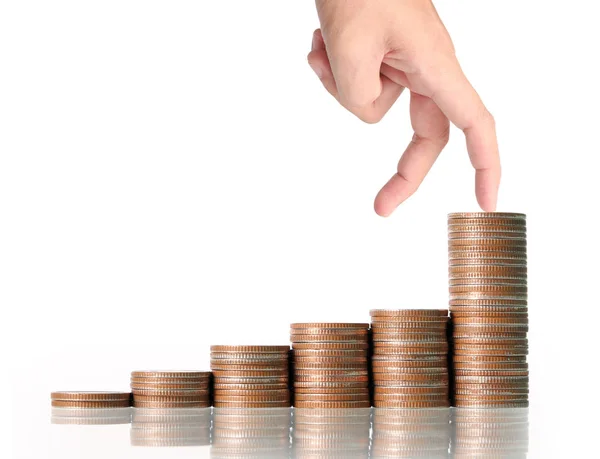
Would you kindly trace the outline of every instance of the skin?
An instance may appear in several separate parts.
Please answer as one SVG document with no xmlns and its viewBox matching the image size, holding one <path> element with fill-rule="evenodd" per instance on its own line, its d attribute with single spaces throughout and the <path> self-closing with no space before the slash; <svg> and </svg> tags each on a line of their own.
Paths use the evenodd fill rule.
<svg viewBox="0 0 600 459">
<path fill-rule="evenodd" d="M 374 203 L 375 211 L 382 216 L 389 216 L 395 208 L 415 192 L 448 141 L 450 121 L 463 131 L 470 160 L 475 170 L 475 192 L 480 207 L 485 211 L 495 211 L 501 171 L 494 119 L 464 74 L 455 55 L 454 46 L 431 0 L 315 0 L 321 27 L 314 32 L 308 62 L 327 90 L 344 107 L 366 123 L 375 123 L 381 120 L 406 87 L 410 92 L 410 114 L 414 136 L 399 160 L 397 171 L 378 193 Z"/>
</svg>

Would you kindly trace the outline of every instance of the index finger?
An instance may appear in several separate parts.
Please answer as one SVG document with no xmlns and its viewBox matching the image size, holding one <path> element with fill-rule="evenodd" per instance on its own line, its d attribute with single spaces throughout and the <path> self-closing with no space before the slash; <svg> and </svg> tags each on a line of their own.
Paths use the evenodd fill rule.
<svg viewBox="0 0 600 459">
<path fill-rule="evenodd" d="M 459 65 L 456 61 L 439 73 L 437 78 L 431 82 L 432 92 L 430 96 L 450 121 L 465 133 L 467 148 L 471 163 L 476 170 L 475 189 L 478 202 L 482 210 L 490 212 L 496 209 L 498 190 L 500 182 L 501 170 L 498 146 L 494 119 L 485 106 L 477 93 L 467 79 Z"/>
</svg>

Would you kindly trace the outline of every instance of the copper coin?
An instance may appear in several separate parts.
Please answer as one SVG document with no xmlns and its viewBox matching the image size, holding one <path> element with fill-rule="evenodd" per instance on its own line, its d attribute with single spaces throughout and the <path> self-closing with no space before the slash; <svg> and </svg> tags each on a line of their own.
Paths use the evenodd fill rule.
<svg viewBox="0 0 600 459">
<path fill-rule="evenodd" d="M 289 351 L 276 353 L 244 353 L 222 352 L 211 352 L 210 355 L 211 360 L 223 360 L 229 362 L 239 362 L 240 360 L 249 362 L 278 361 L 288 360 Z"/>
<path fill-rule="evenodd" d="M 373 335 L 373 342 L 378 344 L 384 345 L 384 343 L 400 343 L 399 346 L 412 347 L 425 347 L 432 348 L 443 346 L 447 344 L 447 339 L 442 335 L 438 336 L 436 340 L 407 340 L 405 335 L 398 335 L 390 333 L 378 333 Z"/>
<path fill-rule="evenodd" d="M 464 384 L 458 383 L 454 390 L 456 393 L 460 392 L 464 392 L 483 391 L 481 390 L 496 392 L 511 391 L 515 391 L 524 392 L 529 390 L 529 386 L 527 382 L 519 382 L 515 383 L 493 383 L 471 384 Z"/>
<path fill-rule="evenodd" d="M 199 401 L 203 401 L 204 399 L 208 399 L 208 393 L 202 395 L 185 395 L 181 396 L 169 395 L 141 395 L 135 394 L 133 398 L 135 401 L 146 402 L 158 401 L 159 402 L 178 402 L 185 403 Z"/>
<path fill-rule="evenodd" d="M 509 324 L 520 325 L 522 324 L 527 325 L 529 319 L 520 317 L 515 318 L 507 317 L 478 317 L 470 316 L 472 317 L 461 318 L 457 318 L 453 319 L 453 325 L 462 324 L 466 325 L 483 324 L 490 325 L 492 324 L 509 325 Z"/>
<path fill-rule="evenodd" d="M 364 323 L 326 323 L 318 322 L 316 323 L 294 323 L 289 326 L 293 329 L 300 328 L 324 328 L 337 329 L 341 328 L 356 329 L 368 329 L 370 324 Z"/>
<path fill-rule="evenodd" d="M 393 387 L 380 387 L 378 386 L 374 388 L 374 394 L 447 394 L 449 390 L 448 386 L 435 386 L 431 387 L 423 386 Z"/>
<path fill-rule="evenodd" d="M 290 400 L 290 394 L 286 392 L 285 394 L 279 395 L 262 395 L 264 394 L 256 395 L 236 395 L 238 396 L 223 395 L 220 393 L 215 393 L 214 398 L 214 402 L 262 402 L 285 402 Z"/>
<path fill-rule="evenodd" d="M 495 408 L 499 407 L 506 408 L 524 408 L 529 406 L 529 401 L 517 402 L 489 402 L 491 401 L 477 402 L 457 401 L 452 405 L 458 408 Z"/>
<path fill-rule="evenodd" d="M 367 365 L 364 365 L 357 369 L 294 369 L 293 373 L 294 377 L 305 376 L 360 376 L 368 374 Z"/>
<path fill-rule="evenodd" d="M 297 343 L 334 343 L 338 342 L 359 343 L 368 342 L 368 335 L 353 335 L 349 334 L 327 335 L 308 335 L 292 334 L 290 339 L 294 345 Z"/>
<path fill-rule="evenodd" d="M 394 368 L 402 369 L 403 368 L 411 369 L 409 368 L 425 368 L 423 369 L 432 368 L 447 367 L 447 360 L 444 356 L 444 358 L 437 361 L 435 360 L 427 360 L 423 361 L 417 360 L 382 360 L 384 361 L 373 359 L 371 366 L 373 370 L 377 369 Z M 376 357 L 381 357 L 379 356 L 373 356 Z"/>
<path fill-rule="evenodd" d="M 480 219 L 486 221 L 496 220 L 500 219 L 507 220 L 511 222 L 519 220 L 524 222 L 526 218 L 526 214 L 521 213 L 505 212 L 456 212 L 448 214 L 448 221 L 460 220 L 469 219 Z"/>
<path fill-rule="evenodd" d="M 427 360 L 429 359 L 436 360 L 440 358 L 440 356 L 447 356 L 448 352 L 448 348 L 442 348 L 438 350 L 434 349 L 429 349 L 421 347 L 414 347 L 410 348 L 404 347 L 393 346 L 389 347 L 374 347 L 374 355 L 379 355 L 400 356 L 406 360 Z"/>
<path fill-rule="evenodd" d="M 209 381 L 204 382 L 200 383 L 188 384 L 160 384 L 152 383 L 154 384 L 132 381 L 130 387 L 134 390 L 204 390 L 208 389 L 209 385 Z"/>
<path fill-rule="evenodd" d="M 376 384 L 379 381 L 393 380 L 396 381 L 412 381 L 429 382 L 433 382 L 448 381 L 448 373 L 430 374 L 422 374 L 414 373 L 416 374 L 406 373 L 373 373 L 373 380 Z M 460 377 L 463 378 L 471 378 L 470 376 Z"/>
<path fill-rule="evenodd" d="M 374 331 L 372 335 L 375 338 L 388 337 L 392 337 L 392 340 L 405 341 L 424 341 L 428 342 L 435 341 L 442 341 L 446 340 L 446 329 L 434 330 L 430 330 L 427 332 L 415 331 L 412 329 L 384 329 L 380 330 Z"/>
<path fill-rule="evenodd" d="M 367 350 L 363 349 L 355 350 L 347 350 L 325 349 L 294 349 L 292 352 L 293 359 L 302 358 L 328 358 L 335 359 L 358 358 L 362 358 L 367 356 Z"/>
<path fill-rule="evenodd" d="M 393 366 L 389 365 L 387 366 L 382 366 L 372 367 L 372 373 L 405 374 L 427 374 L 431 375 L 440 374 L 448 374 L 448 366 L 434 367 L 411 367 Z"/>
<path fill-rule="evenodd" d="M 71 400 L 76 401 L 78 400 L 83 401 L 97 401 L 101 402 L 106 401 L 129 401 L 131 396 L 131 392 L 92 392 L 70 391 L 62 391 L 58 392 L 51 392 L 51 400 L 62 400 L 67 401 Z"/>
<path fill-rule="evenodd" d="M 289 395 L 289 388 L 277 389 L 264 388 L 258 389 L 250 389 L 246 388 L 240 389 L 219 389 L 221 388 L 213 390 L 215 395 L 228 396 L 266 395 L 273 396 L 278 396 Z"/>
<path fill-rule="evenodd" d="M 338 393 L 346 394 L 362 394 L 369 393 L 369 389 L 366 387 L 352 387 L 348 388 L 330 387 L 298 387 L 294 389 L 294 393 L 299 394 L 340 394 Z"/>
<path fill-rule="evenodd" d="M 214 370 L 213 373 L 215 378 L 225 377 L 236 378 L 240 378 L 244 377 L 251 378 L 271 378 L 282 377 L 288 374 L 288 369 L 273 369 L 271 370 Z"/>
<path fill-rule="evenodd" d="M 330 408 L 334 409 L 339 408 L 369 408 L 372 404 L 368 401 L 296 401 L 294 404 L 295 407 L 300 408 Z"/>
<path fill-rule="evenodd" d="M 290 407 L 291 403 L 289 401 L 267 402 L 243 402 L 239 401 L 235 402 L 231 402 L 215 401 L 213 405 L 216 408 L 279 408 Z"/>
<path fill-rule="evenodd" d="M 478 396 L 485 395 L 496 395 L 501 396 L 506 395 L 508 396 L 513 395 L 524 394 L 528 394 L 529 390 L 527 386 L 523 388 L 494 389 L 480 388 L 470 388 L 466 389 L 462 388 L 454 391 L 455 396 L 464 395 Z"/>
<path fill-rule="evenodd" d="M 528 326 L 515 324 L 511 325 L 495 325 L 473 324 L 468 325 L 455 325 L 454 329 L 456 333 L 452 336 L 461 336 L 476 334 L 487 334 L 494 333 L 498 334 L 511 333 L 521 333 L 521 339 L 528 330 Z"/>
<path fill-rule="evenodd" d="M 448 223 L 448 232 L 451 233 L 461 232 L 474 233 L 485 233 L 508 232 L 513 232 L 526 234 L 527 230 L 525 224 L 516 225 L 514 224 L 490 224 L 486 223 L 478 224 L 466 224 L 456 221 Z"/>
<path fill-rule="evenodd" d="M 343 365 L 345 364 L 322 364 L 324 365 L 313 364 L 309 365 L 300 363 L 295 364 L 293 370 L 294 373 L 302 372 L 309 373 L 313 373 L 316 371 L 351 372 L 363 370 L 367 371 L 368 365 L 365 361 L 364 363 L 358 363 Z"/>
<path fill-rule="evenodd" d="M 221 390 L 229 391 L 238 390 L 266 391 L 273 390 L 280 390 L 288 388 L 288 383 L 260 384 L 233 384 L 223 383 L 219 382 L 214 384 L 213 387 L 214 391 Z"/>
<path fill-rule="evenodd" d="M 436 317 L 443 316 L 443 317 L 448 315 L 448 309 L 399 309 L 393 310 L 377 309 L 373 309 L 369 311 L 371 317 L 384 318 L 409 317 Z"/>
<path fill-rule="evenodd" d="M 453 285 L 449 287 L 450 294 L 473 293 L 471 292 L 484 293 L 503 294 L 512 296 L 515 295 L 527 295 L 527 287 L 522 285 L 521 286 L 511 285 Z"/>
<path fill-rule="evenodd" d="M 308 394 L 296 393 L 294 399 L 295 403 L 303 401 L 351 401 L 370 402 L 370 395 L 367 389 L 364 394 L 320 394 L 316 393 Z"/>
<path fill-rule="evenodd" d="M 527 331 L 496 332 L 493 331 L 479 332 L 478 329 L 474 329 L 474 331 L 465 330 L 453 332 L 452 336 L 455 343 L 458 340 L 464 339 L 481 340 L 490 340 L 507 339 L 511 340 L 520 339 L 527 339 Z"/>
<path fill-rule="evenodd" d="M 284 353 L 289 351 L 289 345 L 213 345 L 210 349 L 211 352 L 216 352 L 221 353 L 225 352 L 240 353 Z"/>
<path fill-rule="evenodd" d="M 214 385 L 221 384 L 257 384 L 261 385 L 268 384 L 278 384 L 287 383 L 289 378 L 287 374 L 277 377 L 246 377 L 242 376 L 230 377 L 219 377 L 215 378 Z"/>
<path fill-rule="evenodd" d="M 468 355 L 475 356 L 473 355 L 496 356 L 526 356 L 528 353 L 528 349 L 520 347 L 521 348 L 516 348 L 512 347 L 508 348 L 496 348 L 498 347 L 490 348 L 488 347 L 482 348 L 479 346 L 475 346 L 471 348 L 454 348 L 453 353 L 455 355 L 461 356 L 464 355 Z"/>
<path fill-rule="evenodd" d="M 452 358 L 455 363 L 465 363 L 470 362 L 483 364 L 487 362 L 495 364 L 496 363 L 507 363 L 526 362 L 527 356 L 509 356 L 487 355 L 453 355 Z"/>
<path fill-rule="evenodd" d="M 208 396 L 209 392 L 208 388 L 204 389 L 139 389 L 133 389 L 133 396 L 140 396 L 171 397 L 190 396 L 188 397 Z"/>
<path fill-rule="evenodd" d="M 471 383 L 475 384 L 490 383 L 498 384 L 507 383 L 528 382 L 528 375 L 512 376 L 491 376 L 487 375 L 477 376 L 470 376 L 462 375 L 460 376 L 455 376 L 456 383 Z"/>
<path fill-rule="evenodd" d="M 248 371 L 255 372 L 278 372 L 287 371 L 288 367 L 287 361 L 283 364 L 275 364 L 269 363 L 257 365 L 253 364 L 228 365 L 218 364 L 220 363 L 211 362 L 211 369 L 214 371 L 229 371 L 244 372 Z"/>
<path fill-rule="evenodd" d="M 488 376 L 495 377 L 512 377 L 529 376 L 529 371 L 526 369 L 495 369 L 491 370 L 487 369 L 455 369 L 454 374 L 455 378 L 464 376 L 471 377 L 469 376 L 476 377 Z"/>
<path fill-rule="evenodd" d="M 299 388 L 334 388 L 346 389 L 351 388 L 359 388 L 366 387 L 368 383 L 368 377 L 367 380 L 357 381 L 349 381 L 325 380 L 326 381 L 318 380 L 294 381 L 293 384 L 295 391 Z"/>
<path fill-rule="evenodd" d="M 300 363 L 307 364 L 344 364 L 363 363 L 367 363 L 367 358 L 366 353 L 362 356 L 358 357 L 331 357 L 327 356 L 323 357 L 319 356 L 294 356 L 292 361 L 296 364 Z"/>
<path fill-rule="evenodd" d="M 375 401 L 374 404 L 375 408 L 432 408 L 449 407 L 449 401 L 400 401 L 389 400 L 385 401 Z"/>
<path fill-rule="evenodd" d="M 473 312 L 471 311 L 467 312 L 453 311 L 451 316 L 453 320 L 456 319 L 465 319 L 473 317 L 484 318 L 496 318 L 500 319 L 505 318 L 513 318 L 520 319 L 526 321 L 528 320 L 528 314 L 526 310 L 521 312 L 505 312 L 483 311 Z"/>
<path fill-rule="evenodd" d="M 467 238 L 452 238 L 448 239 L 448 243 L 449 251 L 459 251 L 463 250 L 474 251 L 508 251 L 525 252 L 526 250 L 527 242 L 525 238 L 505 238 L 483 237 L 469 237 Z"/>
<path fill-rule="evenodd" d="M 357 328 L 355 329 L 343 328 L 293 328 L 289 330 L 291 336 L 300 335 L 343 335 L 364 336 L 368 334 L 369 330 L 365 328 Z"/>
<path fill-rule="evenodd" d="M 368 375 L 361 374 L 353 375 L 328 375 L 313 374 L 309 375 L 294 375 L 294 383 L 299 382 L 368 382 L 369 380 Z"/>
<path fill-rule="evenodd" d="M 373 348 L 376 350 L 383 348 L 408 349 L 418 349 L 425 352 L 438 351 L 445 352 L 448 348 L 448 341 L 434 342 L 422 342 L 416 341 L 412 342 L 406 341 L 398 341 L 387 340 L 383 341 L 373 341 Z"/>
<path fill-rule="evenodd" d="M 133 371 L 130 376 L 134 379 L 180 379 L 184 380 L 189 378 L 194 379 L 209 378 L 211 374 L 209 371 Z"/>
<path fill-rule="evenodd" d="M 473 370 L 477 369 L 486 370 L 528 370 L 528 363 L 526 362 L 482 362 L 478 361 L 472 362 L 458 362 L 454 361 L 454 370 Z"/>
<path fill-rule="evenodd" d="M 433 394 L 429 393 L 405 394 L 404 393 L 386 394 L 376 393 L 374 396 L 374 401 L 402 401 L 406 402 L 411 401 L 447 401 L 448 399 L 447 394 Z"/>
<path fill-rule="evenodd" d="M 480 288 L 503 287 L 507 288 L 509 287 L 522 288 L 527 286 L 527 279 L 523 278 L 493 278 L 489 277 L 481 278 L 457 278 L 449 277 L 449 286 L 452 288 L 466 286 Z"/>
<path fill-rule="evenodd" d="M 55 407 L 70 408 L 113 408 L 128 407 L 132 404 L 129 399 L 125 400 L 103 401 L 66 400 L 51 400 L 51 406 Z"/>
<path fill-rule="evenodd" d="M 346 343 L 325 343 L 293 343 L 294 353 L 297 350 L 309 350 L 307 349 L 320 350 L 365 350 L 369 348 L 368 342 Z"/>
<path fill-rule="evenodd" d="M 376 316 L 372 317 L 372 323 L 383 324 L 387 323 L 394 324 L 410 322 L 424 322 L 445 323 L 448 319 L 448 315 L 424 316 L 418 316 L 420 315 L 412 316 L 408 315 L 398 316 Z"/>
<path fill-rule="evenodd" d="M 447 326 L 448 320 L 441 322 L 388 322 L 372 322 L 372 329 L 373 333 L 383 332 L 386 333 L 397 333 L 412 330 L 412 333 L 431 333 L 435 330 L 445 330 Z"/>
</svg>

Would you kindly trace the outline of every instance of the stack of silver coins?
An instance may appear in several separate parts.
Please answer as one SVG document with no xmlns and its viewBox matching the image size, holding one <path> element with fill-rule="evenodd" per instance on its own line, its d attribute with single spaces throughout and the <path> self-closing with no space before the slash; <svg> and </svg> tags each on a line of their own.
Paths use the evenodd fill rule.
<svg viewBox="0 0 600 459">
<path fill-rule="evenodd" d="M 403 310 L 371 310 L 373 351 L 371 362 L 371 368 L 374 387 L 374 407 L 379 408 L 428 408 L 449 407 L 448 345 L 447 336 L 448 310 L 418 309 L 405 309 Z"/>
<path fill-rule="evenodd" d="M 290 454 L 290 438 L 291 408 L 214 408 L 213 415 L 212 447 L 210 453 L 211 458 L 216 459 L 244 458 L 249 459 L 288 458 Z"/>
<path fill-rule="evenodd" d="M 186 409 L 172 408 L 138 408 L 133 411 L 130 438 L 131 446 L 160 447 L 193 446 L 210 445 L 211 413 L 211 408 L 190 408 Z"/>
<path fill-rule="evenodd" d="M 339 409 L 325 408 L 295 408 L 293 420 L 293 448 L 291 457 L 296 459 L 311 458 L 341 458 L 348 459 L 368 457 L 370 441 L 370 424 L 371 408 L 350 409 L 346 408 Z"/>
<path fill-rule="evenodd" d="M 528 340 L 526 226 L 525 214 L 513 213 L 453 213 L 448 216 L 450 309 L 452 333 L 453 404 L 458 407 L 528 407 Z"/>
<path fill-rule="evenodd" d="M 133 371 L 131 375 L 131 385 L 133 396 L 133 406 L 137 408 L 158 408 L 162 409 L 179 408 L 203 408 L 210 407 L 210 383 L 211 373 L 206 371 Z"/>
<path fill-rule="evenodd" d="M 294 406 L 300 408 L 369 408 L 371 404 L 370 397 L 367 353 L 369 345 L 369 323 L 296 323 L 291 325 L 291 339 L 293 348 L 292 368 L 294 388 Z"/>
<path fill-rule="evenodd" d="M 274 408 L 291 407 L 289 384 L 289 345 L 274 346 L 264 345 L 216 345 L 211 347 L 211 367 L 214 378 L 214 406 L 221 408 Z"/>
</svg>

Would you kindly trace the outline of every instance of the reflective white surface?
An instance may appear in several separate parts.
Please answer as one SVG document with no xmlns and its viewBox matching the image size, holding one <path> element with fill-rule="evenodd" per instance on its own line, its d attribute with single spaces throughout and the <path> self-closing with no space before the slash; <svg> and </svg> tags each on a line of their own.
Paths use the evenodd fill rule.
<svg viewBox="0 0 600 459">
<path fill-rule="evenodd" d="M 529 409 L 432 409 L 410 410 L 373 409 L 331 410 L 305 409 L 184 409 L 169 410 L 131 409 L 96 410 L 53 409 L 48 422 L 52 424 L 51 443 L 52 457 L 134 457 L 289 458 L 354 458 L 423 457 L 432 458 L 493 457 L 526 458 L 529 448 Z"/>
</svg>

